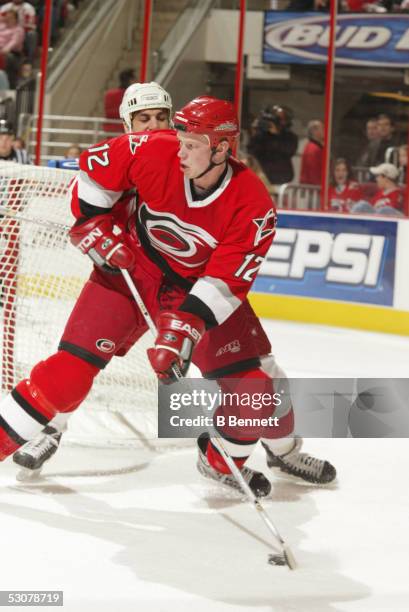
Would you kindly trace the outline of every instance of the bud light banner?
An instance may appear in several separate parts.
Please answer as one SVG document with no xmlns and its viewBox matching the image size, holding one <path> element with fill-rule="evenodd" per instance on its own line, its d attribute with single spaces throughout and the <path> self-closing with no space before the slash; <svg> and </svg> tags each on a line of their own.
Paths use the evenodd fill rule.
<svg viewBox="0 0 409 612">
<path fill-rule="evenodd" d="M 257 292 L 300 296 L 387 306 L 393 306 L 397 228 L 398 222 L 326 215 L 281 213 L 278 217 L 278 224 L 275 238 L 252 289 Z"/>
<path fill-rule="evenodd" d="M 346 65 L 399 67 L 408 68 L 409 36 L 409 14 L 384 15 L 350 14 L 342 14 L 337 17 L 336 38 L 336 63 Z M 330 28 L 328 14 L 265 11 L 264 19 L 263 63 L 304 63 L 315 64 L 327 61 Z"/>
</svg>

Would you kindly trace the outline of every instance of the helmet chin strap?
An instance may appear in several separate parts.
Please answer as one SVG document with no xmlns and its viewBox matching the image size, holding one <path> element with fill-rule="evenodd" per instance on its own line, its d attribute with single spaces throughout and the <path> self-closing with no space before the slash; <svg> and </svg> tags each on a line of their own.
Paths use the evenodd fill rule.
<svg viewBox="0 0 409 612">
<path fill-rule="evenodd" d="M 210 150 L 212 151 L 209 164 L 205 170 L 197 176 L 192 178 L 192 180 L 196 180 L 202 177 L 214 168 L 220 165 L 227 163 L 227 157 L 224 161 L 217 163 L 213 162 L 213 157 L 216 153 L 216 147 L 214 147 Z"/>
</svg>

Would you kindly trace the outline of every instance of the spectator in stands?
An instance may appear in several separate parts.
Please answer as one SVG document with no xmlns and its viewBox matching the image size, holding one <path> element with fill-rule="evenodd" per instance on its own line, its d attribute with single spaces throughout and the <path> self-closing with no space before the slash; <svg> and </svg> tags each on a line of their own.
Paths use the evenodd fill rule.
<svg viewBox="0 0 409 612">
<path fill-rule="evenodd" d="M 119 87 L 112 89 L 106 91 L 104 98 L 104 107 L 105 117 L 111 119 L 119 119 L 119 108 L 125 91 L 135 80 L 135 70 L 128 68 L 120 72 L 119 77 Z M 104 125 L 104 129 L 109 132 L 122 132 L 122 127 L 120 124 L 106 123 Z"/>
<path fill-rule="evenodd" d="M 0 14 L 0 68 L 5 67 L 9 80 L 11 89 L 15 89 L 21 54 L 23 47 L 25 33 L 23 28 L 19 25 L 17 13 L 13 10 L 9 10 L 4 13 Z"/>
<path fill-rule="evenodd" d="M 16 85 L 16 112 L 17 116 L 22 113 L 28 114 L 32 114 L 34 110 L 35 95 L 36 87 L 36 76 L 33 70 L 33 67 L 31 63 L 28 59 L 23 59 L 19 69 L 19 74 Z"/>
<path fill-rule="evenodd" d="M 408 151 L 408 145 L 401 145 L 399 148 L 399 174 L 398 183 L 402 185 L 406 184 L 407 178 Z"/>
<path fill-rule="evenodd" d="M 283 184 L 292 181 L 294 174 L 292 158 L 297 151 L 298 138 L 291 128 L 294 113 L 288 108 L 283 106 L 275 105 L 264 109 L 252 125 L 252 133 L 248 145 L 248 151 L 257 161 L 271 185 Z"/>
<path fill-rule="evenodd" d="M 18 15 L 18 19 L 19 23 L 23 28 L 25 32 L 24 49 L 31 62 L 33 61 L 37 45 L 37 27 L 36 12 L 34 6 L 30 3 L 23 0 L 14 0 L 3 5 L 0 10 L 0 14 L 3 14 L 9 10 L 14 10 Z"/>
<path fill-rule="evenodd" d="M 306 145 L 302 154 L 301 162 L 300 183 L 304 184 L 319 185 L 321 182 L 321 176 L 323 160 L 324 128 L 323 122 L 319 120 L 313 120 L 308 123 L 307 130 L 308 142 Z"/>
<path fill-rule="evenodd" d="M 368 146 L 368 157 L 367 159 L 368 165 L 378 165 L 385 162 L 385 155 L 388 148 L 399 146 L 399 138 L 395 132 L 394 124 L 390 116 L 386 114 L 380 114 L 377 118 L 378 133 L 379 135 L 378 139 L 371 141 Z"/>
<path fill-rule="evenodd" d="M 329 192 L 330 209 L 336 212 L 349 212 L 353 204 L 363 199 L 363 193 L 358 183 L 354 181 L 351 167 L 348 161 L 344 158 L 339 158 L 334 162 Z"/>
<path fill-rule="evenodd" d="M 20 64 L 19 75 L 18 79 L 17 86 L 24 84 L 29 80 L 31 80 L 34 76 L 33 66 L 32 63 L 27 59 L 29 58 L 24 58 Z"/>
<path fill-rule="evenodd" d="M 380 136 L 378 128 L 378 121 L 376 117 L 372 117 L 367 120 L 366 125 L 366 136 L 367 142 L 363 150 L 357 160 L 357 165 L 360 166 L 368 167 L 373 164 L 369 158 L 372 150 L 370 146 L 372 142 L 379 140 Z"/>
<path fill-rule="evenodd" d="M 402 190 L 397 183 L 399 174 L 399 170 L 395 165 L 388 163 L 383 163 L 378 166 L 370 168 L 371 173 L 375 176 L 378 189 L 369 202 L 365 201 L 361 201 L 352 207 L 351 212 L 357 213 L 389 215 L 390 216 L 403 216 L 402 210 L 403 206 L 403 194 Z"/>
<path fill-rule="evenodd" d="M 25 149 L 14 149 L 13 145 L 14 139 L 13 131 L 9 123 L 5 120 L 0 120 L 0 161 L 9 161 L 24 164 L 31 164 L 31 161 Z"/>
<path fill-rule="evenodd" d="M 81 149 L 78 145 L 74 144 L 71 144 L 67 149 L 64 154 L 64 158 L 69 159 L 78 159 L 81 154 Z"/>
</svg>

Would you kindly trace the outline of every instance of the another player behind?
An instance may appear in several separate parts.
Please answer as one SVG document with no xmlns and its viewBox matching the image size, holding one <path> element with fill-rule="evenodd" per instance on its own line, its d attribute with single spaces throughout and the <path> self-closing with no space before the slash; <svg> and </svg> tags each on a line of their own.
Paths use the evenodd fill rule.
<svg viewBox="0 0 409 612">
<path fill-rule="evenodd" d="M 119 110 L 125 133 L 133 133 L 161 129 L 168 129 L 171 125 L 172 103 L 170 94 L 154 81 L 149 83 L 135 83 L 129 86 L 125 92 Z M 28 476 L 30 470 L 33 475 L 37 475 L 46 461 L 52 457 L 58 448 L 62 435 L 66 429 L 70 413 L 59 413 L 45 428 L 41 433 L 14 453 L 13 461 L 23 469 L 21 476 Z M 125 198 L 120 202 L 118 209 L 125 206 L 129 203 L 129 198 Z"/>
</svg>

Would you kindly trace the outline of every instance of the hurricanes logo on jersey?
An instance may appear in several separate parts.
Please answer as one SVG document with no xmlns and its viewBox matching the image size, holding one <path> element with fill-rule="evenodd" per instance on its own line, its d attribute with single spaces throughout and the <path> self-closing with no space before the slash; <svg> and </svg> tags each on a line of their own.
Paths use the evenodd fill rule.
<svg viewBox="0 0 409 612">
<path fill-rule="evenodd" d="M 139 147 L 143 144 L 147 142 L 150 136 L 145 134 L 141 135 L 132 134 L 128 136 L 129 140 L 129 144 L 131 153 L 134 155 Z"/>
<path fill-rule="evenodd" d="M 175 215 L 171 213 L 157 212 L 152 211 L 144 202 L 139 209 L 139 219 L 146 232 L 150 242 L 154 248 L 170 257 L 185 267 L 192 268 L 202 265 L 208 261 L 209 255 L 209 249 L 215 249 L 218 243 L 216 239 L 205 230 L 199 226 L 187 223 L 181 220 Z"/>
<path fill-rule="evenodd" d="M 269 235 L 274 234 L 276 226 L 277 221 L 277 217 L 276 213 L 274 209 L 270 209 L 267 213 L 264 218 L 257 218 L 252 220 L 257 226 L 257 230 L 254 242 L 254 246 L 256 246 Z"/>
</svg>

